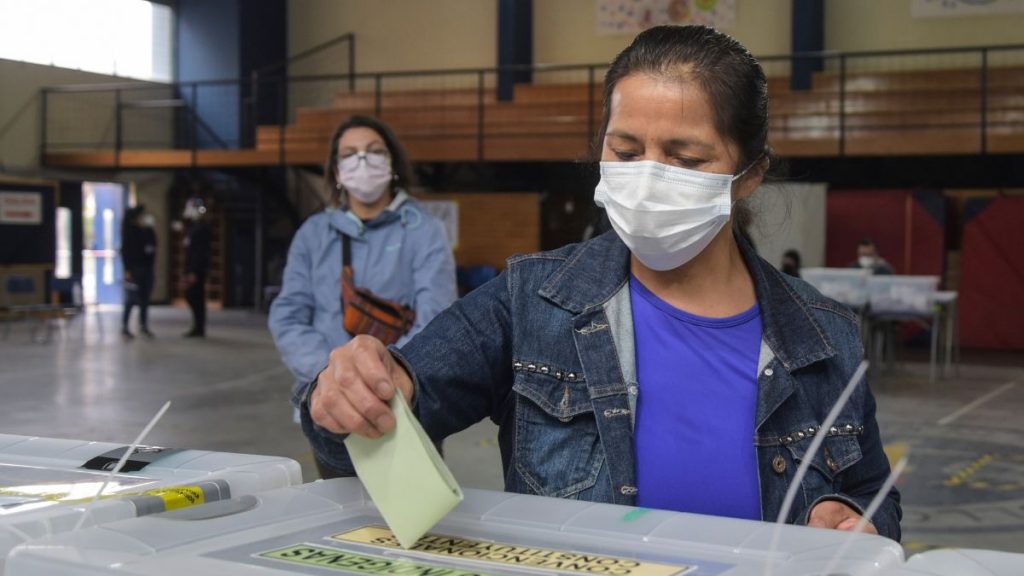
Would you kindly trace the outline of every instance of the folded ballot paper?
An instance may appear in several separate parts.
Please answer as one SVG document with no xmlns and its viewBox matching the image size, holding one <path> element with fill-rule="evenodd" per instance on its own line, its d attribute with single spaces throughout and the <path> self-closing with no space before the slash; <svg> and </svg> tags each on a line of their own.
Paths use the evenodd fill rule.
<svg viewBox="0 0 1024 576">
<path fill-rule="evenodd" d="M 394 429 L 377 440 L 350 434 L 345 442 L 359 478 L 394 535 L 404 548 L 409 548 L 463 499 L 463 492 L 433 444 L 413 414 L 402 393 L 397 391 L 390 403 L 396 422 Z"/>
</svg>

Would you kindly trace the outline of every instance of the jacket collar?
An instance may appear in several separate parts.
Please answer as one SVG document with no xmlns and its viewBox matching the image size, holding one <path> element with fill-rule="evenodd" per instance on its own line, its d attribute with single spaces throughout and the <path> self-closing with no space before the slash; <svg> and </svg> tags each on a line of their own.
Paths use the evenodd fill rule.
<svg viewBox="0 0 1024 576">
<path fill-rule="evenodd" d="M 404 190 L 399 189 L 394 198 L 382 212 L 371 220 L 364 222 L 349 210 L 332 210 L 329 220 L 330 225 L 340 232 L 355 236 L 361 236 L 367 228 L 374 228 L 386 225 L 396 220 L 403 219 L 402 207 L 411 200 L 409 196 Z"/>
<path fill-rule="evenodd" d="M 569 257 L 555 274 L 541 287 L 539 294 L 559 306 L 571 312 L 578 314 L 590 308 L 603 305 L 628 281 L 629 273 L 630 252 L 614 231 L 609 232 L 581 244 L 569 253 Z"/>
<path fill-rule="evenodd" d="M 763 338 L 787 371 L 792 372 L 814 363 L 834 356 L 836 352 L 821 325 L 814 319 L 809 302 L 795 290 L 778 270 L 758 255 L 750 243 L 741 235 L 737 235 L 737 242 L 753 280 L 761 314 Z"/>
<path fill-rule="evenodd" d="M 738 246 L 753 280 L 761 314 L 763 338 L 787 371 L 791 372 L 835 355 L 835 351 L 820 324 L 814 319 L 808 302 L 791 287 L 781 273 L 757 255 L 753 247 L 741 236 L 737 236 Z M 630 252 L 613 230 L 577 247 L 559 269 L 540 289 L 539 295 L 576 315 L 594 307 L 602 306 L 627 284 L 629 276 Z"/>
</svg>

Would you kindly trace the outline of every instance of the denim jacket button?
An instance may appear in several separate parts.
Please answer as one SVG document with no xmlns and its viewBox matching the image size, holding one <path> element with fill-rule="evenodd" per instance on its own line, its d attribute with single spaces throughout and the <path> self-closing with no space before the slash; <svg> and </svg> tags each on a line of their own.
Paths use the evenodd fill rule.
<svg viewBox="0 0 1024 576">
<path fill-rule="evenodd" d="M 766 368 L 764 371 L 764 375 L 768 377 L 769 377 L 773 376 L 774 372 L 773 369 L 769 368 Z"/>
<path fill-rule="evenodd" d="M 786 468 L 786 462 L 784 458 L 780 455 L 776 455 L 772 461 L 772 468 L 777 474 L 781 474 L 785 472 Z"/>
</svg>

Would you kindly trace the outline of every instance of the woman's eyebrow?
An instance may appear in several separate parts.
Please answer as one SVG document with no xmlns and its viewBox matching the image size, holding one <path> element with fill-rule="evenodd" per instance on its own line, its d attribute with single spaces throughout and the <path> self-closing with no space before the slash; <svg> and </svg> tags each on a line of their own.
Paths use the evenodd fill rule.
<svg viewBox="0 0 1024 576">
<path fill-rule="evenodd" d="M 666 148 L 685 148 L 683 149 L 696 148 L 710 152 L 715 150 L 713 145 L 704 141 L 685 138 L 673 138 L 663 142 L 663 146 Z"/>
<path fill-rule="evenodd" d="M 625 132 L 619 131 L 610 131 L 605 134 L 608 136 L 619 138 L 635 144 L 640 144 L 640 140 L 635 136 L 631 134 Z"/>
</svg>

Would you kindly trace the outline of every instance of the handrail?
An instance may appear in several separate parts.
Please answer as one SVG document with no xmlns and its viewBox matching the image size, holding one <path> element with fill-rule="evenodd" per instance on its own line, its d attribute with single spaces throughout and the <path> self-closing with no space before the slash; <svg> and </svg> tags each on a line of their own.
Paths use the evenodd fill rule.
<svg viewBox="0 0 1024 576">
<path fill-rule="evenodd" d="M 91 92 L 101 92 L 119 90 L 133 90 L 152 89 L 175 86 L 175 83 L 155 83 L 133 82 L 113 82 L 111 83 L 104 83 L 72 84 L 44 87 L 43 90 L 52 93 Z M 237 83 L 237 79 L 223 82 Z"/>
<path fill-rule="evenodd" d="M 200 117 L 194 111 L 190 110 L 190 116 L 197 127 L 202 129 L 219 148 L 226 150 L 229 148 L 228 144 Z"/>
<path fill-rule="evenodd" d="M 575 64 L 525 64 L 501 66 L 387 71 L 371 71 L 355 73 L 288 76 L 289 81 L 300 80 L 307 81 L 348 79 L 369 79 L 379 76 L 383 78 L 394 77 L 451 75 L 506 72 L 519 71 L 551 72 L 609 67 L 609 62 Z M 820 51 L 770 55 L 757 57 L 759 62 L 787 61 L 795 59 L 828 59 L 936 54 L 987 52 L 1024 49 L 1024 44 L 1000 45 L 876 51 Z M 236 84 L 251 81 L 251 78 L 226 78 L 165 84 L 121 83 L 78 84 L 47 87 L 43 88 L 51 93 L 62 92 L 79 92 L 144 89 L 164 86 Z M 275 82 L 281 80 L 282 76 L 263 77 L 260 82 Z"/>
<path fill-rule="evenodd" d="M 255 70 L 254 73 L 258 75 L 262 75 L 271 70 L 283 67 L 287 64 L 303 59 L 320 52 L 328 48 L 346 41 L 350 43 L 349 57 L 350 71 L 354 71 L 354 60 L 355 38 L 354 33 L 349 32 L 295 54 L 279 60 Z"/>
<path fill-rule="evenodd" d="M 587 132 L 592 136 L 600 120 L 594 110 L 600 96 L 593 93 L 601 86 L 600 71 L 608 67 L 608 63 L 586 64 L 545 64 L 423 70 L 399 70 L 375 72 L 356 72 L 352 58 L 354 50 L 354 34 L 348 33 L 256 70 L 249 79 L 218 79 L 166 84 L 139 82 L 123 82 L 104 84 L 80 84 L 45 88 L 41 90 L 42 104 L 42 152 L 46 152 L 47 101 L 56 94 L 79 92 L 113 92 L 119 99 L 128 92 L 158 88 L 171 88 L 181 94 L 191 90 L 194 102 L 199 89 L 210 86 L 235 86 L 243 90 L 247 81 L 251 83 L 250 97 L 243 100 L 243 134 L 252 134 L 254 147 L 257 125 L 269 123 L 281 126 L 278 136 L 279 161 L 285 163 L 285 127 L 288 123 L 288 107 L 286 99 L 290 88 L 307 83 L 347 80 L 350 91 L 354 91 L 357 80 L 368 80 L 368 92 L 373 94 L 373 110 L 379 116 L 382 110 L 385 80 L 393 78 L 465 76 L 472 79 L 466 82 L 465 89 L 477 91 L 476 146 L 480 160 L 484 158 L 484 118 L 491 110 L 485 107 L 487 75 L 526 71 L 534 73 L 579 71 L 585 73 L 590 92 L 587 97 Z M 1006 51 L 1024 51 L 1024 44 L 1003 45 L 954 47 L 926 49 L 858 51 L 821 51 L 771 55 L 758 58 L 762 63 L 789 62 L 804 59 L 815 59 L 835 63 L 825 74 L 839 79 L 839 84 L 828 90 L 837 96 L 837 148 L 840 156 L 846 155 L 850 126 L 850 88 L 846 85 L 857 72 L 851 72 L 851 58 L 880 58 L 932 54 L 972 54 L 980 57 L 979 65 L 949 66 L 978 73 L 979 107 L 972 105 L 971 109 L 980 115 L 980 154 L 989 154 L 987 147 L 991 81 L 995 69 L 991 55 Z M 289 63 L 302 59 L 344 42 L 350 42 L 350 68 L 343 74 L 316 74 L 288 76 L 285 70 L 278 74 L 272 73 Z M 273 111 L 264 109 L 266 119 L 257 117 L 257 98 L 261 93 L 270 95 L 277 101 Z M 193 125 L 192 148 L 196 147 L 195 132 L 198 128 L 215 136 L 208 126 Z M 906 71 L 917 70 L 912 65 Z M 836 116 L 834 109 L 828 116 Z M 118 150 L 122 146 L 118 137 Z M 133 104 L 124 101 L 126 107 Z"/>
<path fill-rule="evenodd" d="M 285 77 L 287 73 L 287 65 L 309 57 L 344 42 L 348 44 L 348 68 L 349 92 L 355 92 L 355 35 L 351 31 L 302 51 L 252 71 L 250 78 L 250 92 L 243 105 L 247 111 L 252 129 L 248 132 L 254 146 L 256 139 L 256 128 L 258 124 L 259 100 L 259 90 L 261 83 L 261 77 L 270 71 L 285 68 Z"/>
</svg>

